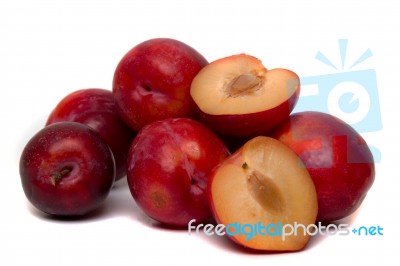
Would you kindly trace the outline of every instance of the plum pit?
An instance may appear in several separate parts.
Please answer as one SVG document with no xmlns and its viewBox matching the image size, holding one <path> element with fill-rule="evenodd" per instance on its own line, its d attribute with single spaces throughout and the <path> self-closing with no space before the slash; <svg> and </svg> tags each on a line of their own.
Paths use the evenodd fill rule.
<svg viewBox="0 0 400 266">
<path fill-rule="evenodd" d="M 229 97 L 239 97 L 253 94 L 258 91 L 263 87 L 263 79 L 260 77 L 256 75 L 250 74 L 241 74 L 233 79 L 224 86 L 224 91 L 228 98 Z"/>
</svg>

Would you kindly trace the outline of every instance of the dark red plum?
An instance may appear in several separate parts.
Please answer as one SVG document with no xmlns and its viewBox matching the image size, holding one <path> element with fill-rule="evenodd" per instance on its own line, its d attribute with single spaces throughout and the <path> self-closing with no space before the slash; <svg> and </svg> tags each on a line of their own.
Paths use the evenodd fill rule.
<svg viewBox="0 0 400 266">
<path fill-rule="evenodd" d="M 115 179 L 115 164 L 111 150 L 100 135 L 88 126 L 74 122 L 59 122 L 45 127 L 32 137 L 26 145 L 20 159 L 20 176 L 24 192 L 30 203 L 38 209 L 46 213 L 58 216 L 79 216 L 84 215 L 98 208 L 107 197 Z"/>
</svg>

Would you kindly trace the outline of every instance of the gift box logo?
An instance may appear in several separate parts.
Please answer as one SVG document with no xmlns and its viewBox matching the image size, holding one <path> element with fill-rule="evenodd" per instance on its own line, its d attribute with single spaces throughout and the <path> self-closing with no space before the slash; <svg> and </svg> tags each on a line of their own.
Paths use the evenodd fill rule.
<svg viewBox="0 0 400 266">
<path fill-rule="evenodd" d="M 301 94 L 298 102 L 293 112 L 310 111 L 318 111 L 328 113 L 338 117 L 349 124 L 360 133 L 366 133 L 378 131 L 382 130 L 382 124 L 377 83 L 376 74 L 375 69 L 355 70 L 352 69 L 357 66 L 372 56 L 372 51 L 368 49 L 358 57 L 358 59 L 347 66 L 346 58 L 348 39 L 339 39 L 339 48 L 341 60 L 341 69 L 331 62 L 322 52 L 318 51 L 315 57 L 317 60 L 336 70 L 336 73 L 332 73 L 323 75 L 302 77 L 300 80 L 301 84 Z M 380 161 L 380 154 L 379 149 L 370 146 L 376 162 Z"/>
</svg>

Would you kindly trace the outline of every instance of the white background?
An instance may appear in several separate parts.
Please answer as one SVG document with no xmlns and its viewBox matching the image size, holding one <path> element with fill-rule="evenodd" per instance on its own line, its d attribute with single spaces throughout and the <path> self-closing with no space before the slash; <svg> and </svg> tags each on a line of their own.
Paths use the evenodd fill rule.
<svg viewBox="0 0 400 266">
<path fill-rule="evenodd" d="M 399 145 L 398 114 L 400 41 L 399 1 L 225 1 L 77 1 L 1 0 L 0 5 L 0 116 L 1 122 L 0 145 L 1 149 L 0 208 L 0 265 L 145 265 L 292 265 L 297 262 L 313 265 L 345 265 L 353 263 L 360 265 L 392 265 L 399 263 L 397 218 L 399 210 L 399 186 L 398 155 Z M 51 219 L 32 208 L 23 194 L 18 171 L 19 157 L 25 144 L 44 124 L 48 114 L 59 100 L 67 94 L 77 89 L 93 87 L 110 89 L 114 70 L 121 57 L 136 44 L 153 37 L 170 37 L 186 42 L 200 52 L 210 61 L 226 56 L 244 52 L 260 58 L 267 68 L 282 67 L 292 69 L 302 77 L 336 72 L 313 58 L 319 50 L 340 66 L 338 39 L 348 39 L 348 61 L 353 61 L 369 47 L 374 55 L 356 69 L 376 69 L 383 125 L 383 130 L 365 136 L 366 140 L 381 149 L 382 161 L 378 164 L 375 183 L 358 212 L 346 221 L 355 226 L 380 226 L 384 228 L 384 236 L 334 236 L 313 238 L 305 250 L 296 253 L 270 254 L 246 252 L 222 237 L 189 236 L 185 230 L 177 231 L 162 228 L 146 217 L 136 206 L 124 182 L 119 182 L 100 211 L 82 221 L 59 221 Z"/>
</svg>

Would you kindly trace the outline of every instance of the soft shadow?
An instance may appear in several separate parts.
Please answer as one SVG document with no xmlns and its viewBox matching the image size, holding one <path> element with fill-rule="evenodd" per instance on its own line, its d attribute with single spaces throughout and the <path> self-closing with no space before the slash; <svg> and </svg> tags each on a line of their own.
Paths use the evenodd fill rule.
<svg viewBox="0 0 400 266">
<path fill-rule="evenodd" d="M 129 219 L 140 223 L 145 226 L 153 229 L 175 231 L 184 231 L 187 227 L 177 227 L 165 225 L 156 221 L 145 214 L 139 207 L 136 203 L 131 194 L 129 188 L 126 177 L 115 183 L 113 188 L 111 191 L 109 196 L 104 205 L 102 216 L 100 219 L 108 219 L 113 218 L 124 217 Z"/>
<path fill-rule="evenodd" d="M 41 211 L 36 208 L 31 204 L 27 201 L 27 207 L 31 214 L 42 220 L 58 222 L 90 222 L 103 220 L 122 216 L 127 217 L 131 217 L 135 216 L 140 211 L 133 199 L 130 193 L 129 188 L 127 184 L 126 178 L 119 180 L 115 183 L 108 196 L 100 207 L 84 215 L 80 216 L 60 216 L 48 214 Z"/>
<path fill-rule="evenodd" d="M 156 230 L 165 231 L 175 232 L 179 233 L 183 233 L 187 234 L 187 228 L 186 226 L 182 227 L 169 225 L 158 222 L 149 218 L 151 220 L 143 221 L 143 225 Z"/>
<path fill-rule="evenodd" d="M 350 215 L 342 219 L 331 222 L 331 224 L 337 224 L 335 225 L 344 224 L 348 224 L 349 226 L 353 225 L 353 224 L 357 218 L 362 208 L 362 204 L 360 207 L 358 207 L 356 211 Z"/>
<path fill-rule="evenodd" d="M 102 219 L 106 219 L 120 217 L 126 217 L 130 218 L 140 211 L 133 198 L 131 194 L 128 186 L 126 177 L 125 177 L 115 182 L 113 188 L 112 188 L 108 197 L 103 205 L 104 211 Z"/>
<path fill-rule="evenodd" d="M 39 210 L 32 205 L 28 202 L 27 203 L 27 208 L 31 214 L 39 219 L 46 221 L 53 222 L 61 222 L 70 223 L 74 222 L 78 223 L 92 221 L 99 220 L 99 218 L 103 215 L 104 211 L 104 207 L 102 206 L 99 208 L 95 210 L 84 215 L 76 216 L 69 216 L 55 215 L 49 214 Z"/>
<path fill-rule="evenodd" d="M 275 255 L 286 254 L 300 252 L 298 251 L 272 251 L 258 250 L 242 246 L 242 245 L 238 244 L 225 235 L 223 236 L 214 235 L 208 236 L 202 232 L 198 234 L 194 233 L 193 237 L 194 236 L 198 237 L 204 241 L 208 242 L 208 244 L 215 246 L 215 247 L 228 252 L 235 253 L 240 253 L 248 255 L 253 255 L 257 256 L 264 255 L 270 255 L 268 256 Z"/>
<path fill-rule="evenodd" d="M 324 235 L 318 234 L 317 235 L 311 236 L 307 244 L 302 250 L 309 250 L 314 248 L 324 241 L 328 238 L 328 235 Z"/>
<path fill-rule="evenodd" d="M 198 233 L 195 231 L 191 232 L 191 236 L 196 237 L 204 241 L 208 242 L 208 244 L 212 245 L 217 248 L 228 252 L 237 253 L 242 253 L 248 255 L 277 255 L 285 253 L 294 253 L 297 251 L 272 251 L 258 250 L 246 247 L 237 243 L 232 240 L 226 235 L 221 236 L 214 234 L 209 236 L 205 234 L 201 229 Z M 204 224 L 211 224 L 215 226 L 218 224 L 213 218 L 207 222 L 204 222 Z"/>
<path fill-rule="evenodd" d="M 357 217 L 359 213 L 361 208 L 358 208 L 354 213 L 342 219 L 330 222 L 321 222 L 321 225 L 327 227 L 325 226 L 332 225 L 338 226 L 341 224 L 348 224 L 347 228 L 351 227 L 352 223 L 353 224 Z M 311 237 L 309 242 L 305 248 L 303 249 L 306 250 L 311 249 L 318 245 L 330 237 L 334 236 L 338 234 L 336 231 L 336 233 L 332 232 L 332 235 L 329 235 L 326 231 L 327 230 L 324 231 L 325 235 L 318 234 Z"/>
<path fill-rule="evenodd" d="M 328 238 L 334 235 L 329 235 L 325 230 L 324 233 L 326 234 L 318 234 L 311 236 L 309 241 L 303 249 L 296 251 L 265 251 L 248 248 L 236 243 L 227 236 L 228 235 L 220 236 L 214 234 L 210 236 L 205 235 L 202 230 L 198 233 L 192 231 L 192 236 L 195 236 L 199 238 L 220 249 L 231 252 L 239 252 L 252 255 L 276 255 L 284 253 L 288 254 L 293 253 L 301 252 L 307 250 L 313 249 Z M 326 226 L 330 224 L 333 224 L 337 226 L 340 224 L 347 224 L 349 228 L 356 219 L 361 208 L 358 208 L 353 214 L 343 219 L 327 223 L 321 223 L 322 226 Z M 207 222 L 215 226 L 218 224 L 213 220 Z"/>
</svg>

